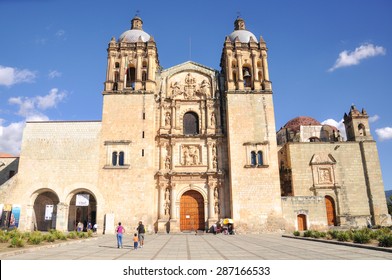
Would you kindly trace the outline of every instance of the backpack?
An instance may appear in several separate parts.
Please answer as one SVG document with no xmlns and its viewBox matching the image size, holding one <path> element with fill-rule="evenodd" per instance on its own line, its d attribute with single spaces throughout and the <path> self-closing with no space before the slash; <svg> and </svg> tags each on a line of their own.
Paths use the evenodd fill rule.
<svg viewBox="0 0 392 280">
<path fill-rule="evenodd" d="M 144 225 L 140 224 L 142 225 L 139 225 L 138 231 L 140 232 L 138 233 L 145 233 L 145 230 Z"/>
</svg>

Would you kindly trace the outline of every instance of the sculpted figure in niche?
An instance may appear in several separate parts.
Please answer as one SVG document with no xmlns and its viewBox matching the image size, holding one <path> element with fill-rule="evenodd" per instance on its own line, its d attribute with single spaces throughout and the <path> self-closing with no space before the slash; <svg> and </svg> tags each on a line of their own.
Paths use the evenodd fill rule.
<svg viewBox="0 0 392 280">
<path fill-rule="evenodd" d="M 169 188 L 166 188 L 165 195 L 165 201 L 164 206 L 165 216 L 167 216 L 171 213 L 169 211 L 170 209 L 170 193 Z"/>
<path fill-rule="evenodd" d="M 215 155 L 214 154 L 213 159 L 212 165 L 215 170 L 217 167 L 217 159 Z"/>
<path fill-rule="evenodd" d="M 216 154 L 216 146 L 217 145 L 213 144 L 212 149 L 212 155 L 215 156 Z"/>
<path fill-rule="evenodd" d="M 171 160 L 169 156 L 167 156 L 165 162 L 165 167 L 166 169 L 170 169 L 170 166 Z"/>
<path fill-rule="evenodd" d="M 211 123 L 211 126 L 214 127 L 215 127 L 216 123 L 216 117 L 214 112 L 212 112 L 211 117 L 211 121 L 210 119 Z"/>
<path fill-rule="evenodd" d="M 170 126 L 171 122 L 171 116 L 170 112 L 166 112 L 165 117 L 165 126 Z"/>
<path fill-rule="evenodd" d="M 219 202 L 216 201 L 215 203 L 215 207 L 214 208 L 215 214 L 219 214 Z"/>
</svg>

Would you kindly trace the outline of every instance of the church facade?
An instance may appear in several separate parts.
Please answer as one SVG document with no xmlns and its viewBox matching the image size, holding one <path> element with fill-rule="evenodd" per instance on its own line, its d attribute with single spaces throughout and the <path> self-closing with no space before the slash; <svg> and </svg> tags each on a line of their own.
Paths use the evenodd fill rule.
<svg viewBox="0 0 392 280">
<path fill-rule="evenodd" d="M 245 28 L 244 19 L 236 18 L 234 31 L 226 37 L 222 51 L 221 72 L 191 61 L 163 70 L 159 63 L 157 46 L 152 36 L 143 31 L 141 17 L 132 18 L 131 29 L 124 32 L 117 40 L 113 38 L 108 45 L 106 80 L 104 84 L 102 121 L 70 121 L 27 122 L 24 132 L 17 174 L 0 186 L 0 203 L 4 206 L 16 205 L 19 210 L 18 227 L 23 230 L 46 230 L 52 228 L 60 230 L 73 230 L 78 221 L 97 223 L 104 232 L 114 233 L 115 224 L 120 221 L 127 228 L 135 228 L 139 220 L 143 221 L 149 231 L 161 233 L 203 230 L 225 218 L 233 218 L 237 232 L 259 232 L 283 230 L 325 229 L 329 226 L 365 226 L 369 219 L 375 224 L 390 224 L 385 198 L 376 144 L 371 136 L 366 113 L 352 108 L 345 121 L 349 141 L 342 141 L 334 127 L 324 128 L 317 122 L 310 124 L 300 119 L 297 126 L 287 125 L 276 134 L 272 88 L 269 75 L 266 43 Z"/>
</svg>

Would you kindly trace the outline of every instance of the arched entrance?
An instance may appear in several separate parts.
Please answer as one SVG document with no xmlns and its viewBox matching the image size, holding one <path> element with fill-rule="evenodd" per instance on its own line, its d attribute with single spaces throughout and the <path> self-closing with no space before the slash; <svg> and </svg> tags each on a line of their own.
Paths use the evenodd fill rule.
<svg viewBox="0 0 392 280">
<path fill-rule="evenodd" d="M 33 209 L 34 208 L 33 218 L 34 230 L 44 231 L 48 231 L 51 229 L 56 229 L 57 207 L 59 200 L 58 196 L 54 193 L 50 191 L 45 191 L 37 196 L 36 200 L 35 198 Z"/>
<path fill-rule="evenodd" d="M 298 231 L 302 231 L 307 230 L 307 228 L 306 215 L 304 214 L 299 214 L 297 217 Z"/>
<path fill-rule="evenodd" d="M 204 200 L 202 196 L 198 191 L 191 190 L 184 193 L 181 198 L 180 203 L 180 231 L 188 231 L 203 230 L 205 229 L 204 208 Z"/>
<path fill-rule="evenodd" d="M 333 198 L 329 196 L 325 196 L 326 208 L 327 216 L 327 220 L 328 226 L 332 226 L 337 225 L 336 223 L 335 204 Z"/>
<path fill-rule="evenodd" d="M 81 191 L 72 196 L 69 207 L 68 226 L 68 231 L 72 231 L 76 229 L 77 222 L 82 222 L 84 226 L 84 232 L 87 228 L 87 224 L 90 222 L 93 226 L 96 222 L 96 207 L 97 203 L 94 195 L 86 191 Z"/>
</svg>

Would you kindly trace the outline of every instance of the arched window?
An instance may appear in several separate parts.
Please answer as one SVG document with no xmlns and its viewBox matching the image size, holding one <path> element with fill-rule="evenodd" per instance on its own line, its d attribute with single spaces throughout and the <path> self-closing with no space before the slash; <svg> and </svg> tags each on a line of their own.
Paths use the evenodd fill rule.
<svg viewBox="0 0 392 280">
<path fill-rule="evenodd" d="M 145 91 L 146 87 L 145 89 L 145 85 L 147 78 L 147 73 L 148 72 L 144 71 L 142 73 L 142 87 Z"/>
<path fill-rule="evenodd" d="M 126 87 L 131 87 L 132 89 L 136 89 L 135 88 L 136 72 L 134 67 L 129 67 L 128 69 L 127 67 L 126 80 Z"/>
<path fill-rule="evenodd" d="M 366 132 L 365 127 L 363 124 L 359 124 L 358 127 L 358 131 L 360 136 L 366 136 Z"/>
<path fill-rule="evenodd" d="M 124 153 L 122 150 L 119 154 L 119 164 L 120 166 L 124 166 Z"/>
<path fill-rule="evenodd" d="M 183 120 L 183 130 L 185 135 L 195 135 L 199 134 L 199 121 L 198 116 L 196 113 L 192 112 L 188 112 L 184 115 Z"/>
<path fill-rule="evenodd" d="M 263 155 L 262 151 L 258 151 L 257 155 L 257 159 L 258 165 L 263 165 Z"/>
<path fill-rule="evenodd" d="M 120 65 L 117 61 L 115 64 L 115 68 L 117 69 L 120 68 Z"/>
<path fill-rule="evenodd" d="M 243 67 L 243 76 L 244 86 L 247 87 L 251 87 L 251 82 L 252 78 L 250 69 L 247 67 Z"/>
<path fill-rule="evenodd" d="M 115 166 L 117 165 L 117 157 L 118 153 L 117 152 L 113 152 L 112 155 L 112 165 Z"/>
<path fill-rule="evenodd" d="M 252 166 L 256 166 L 257 164 L 256 156 L 256 152 L 252 151 L 251 154 L 251 164 Z"/>
</svg>

